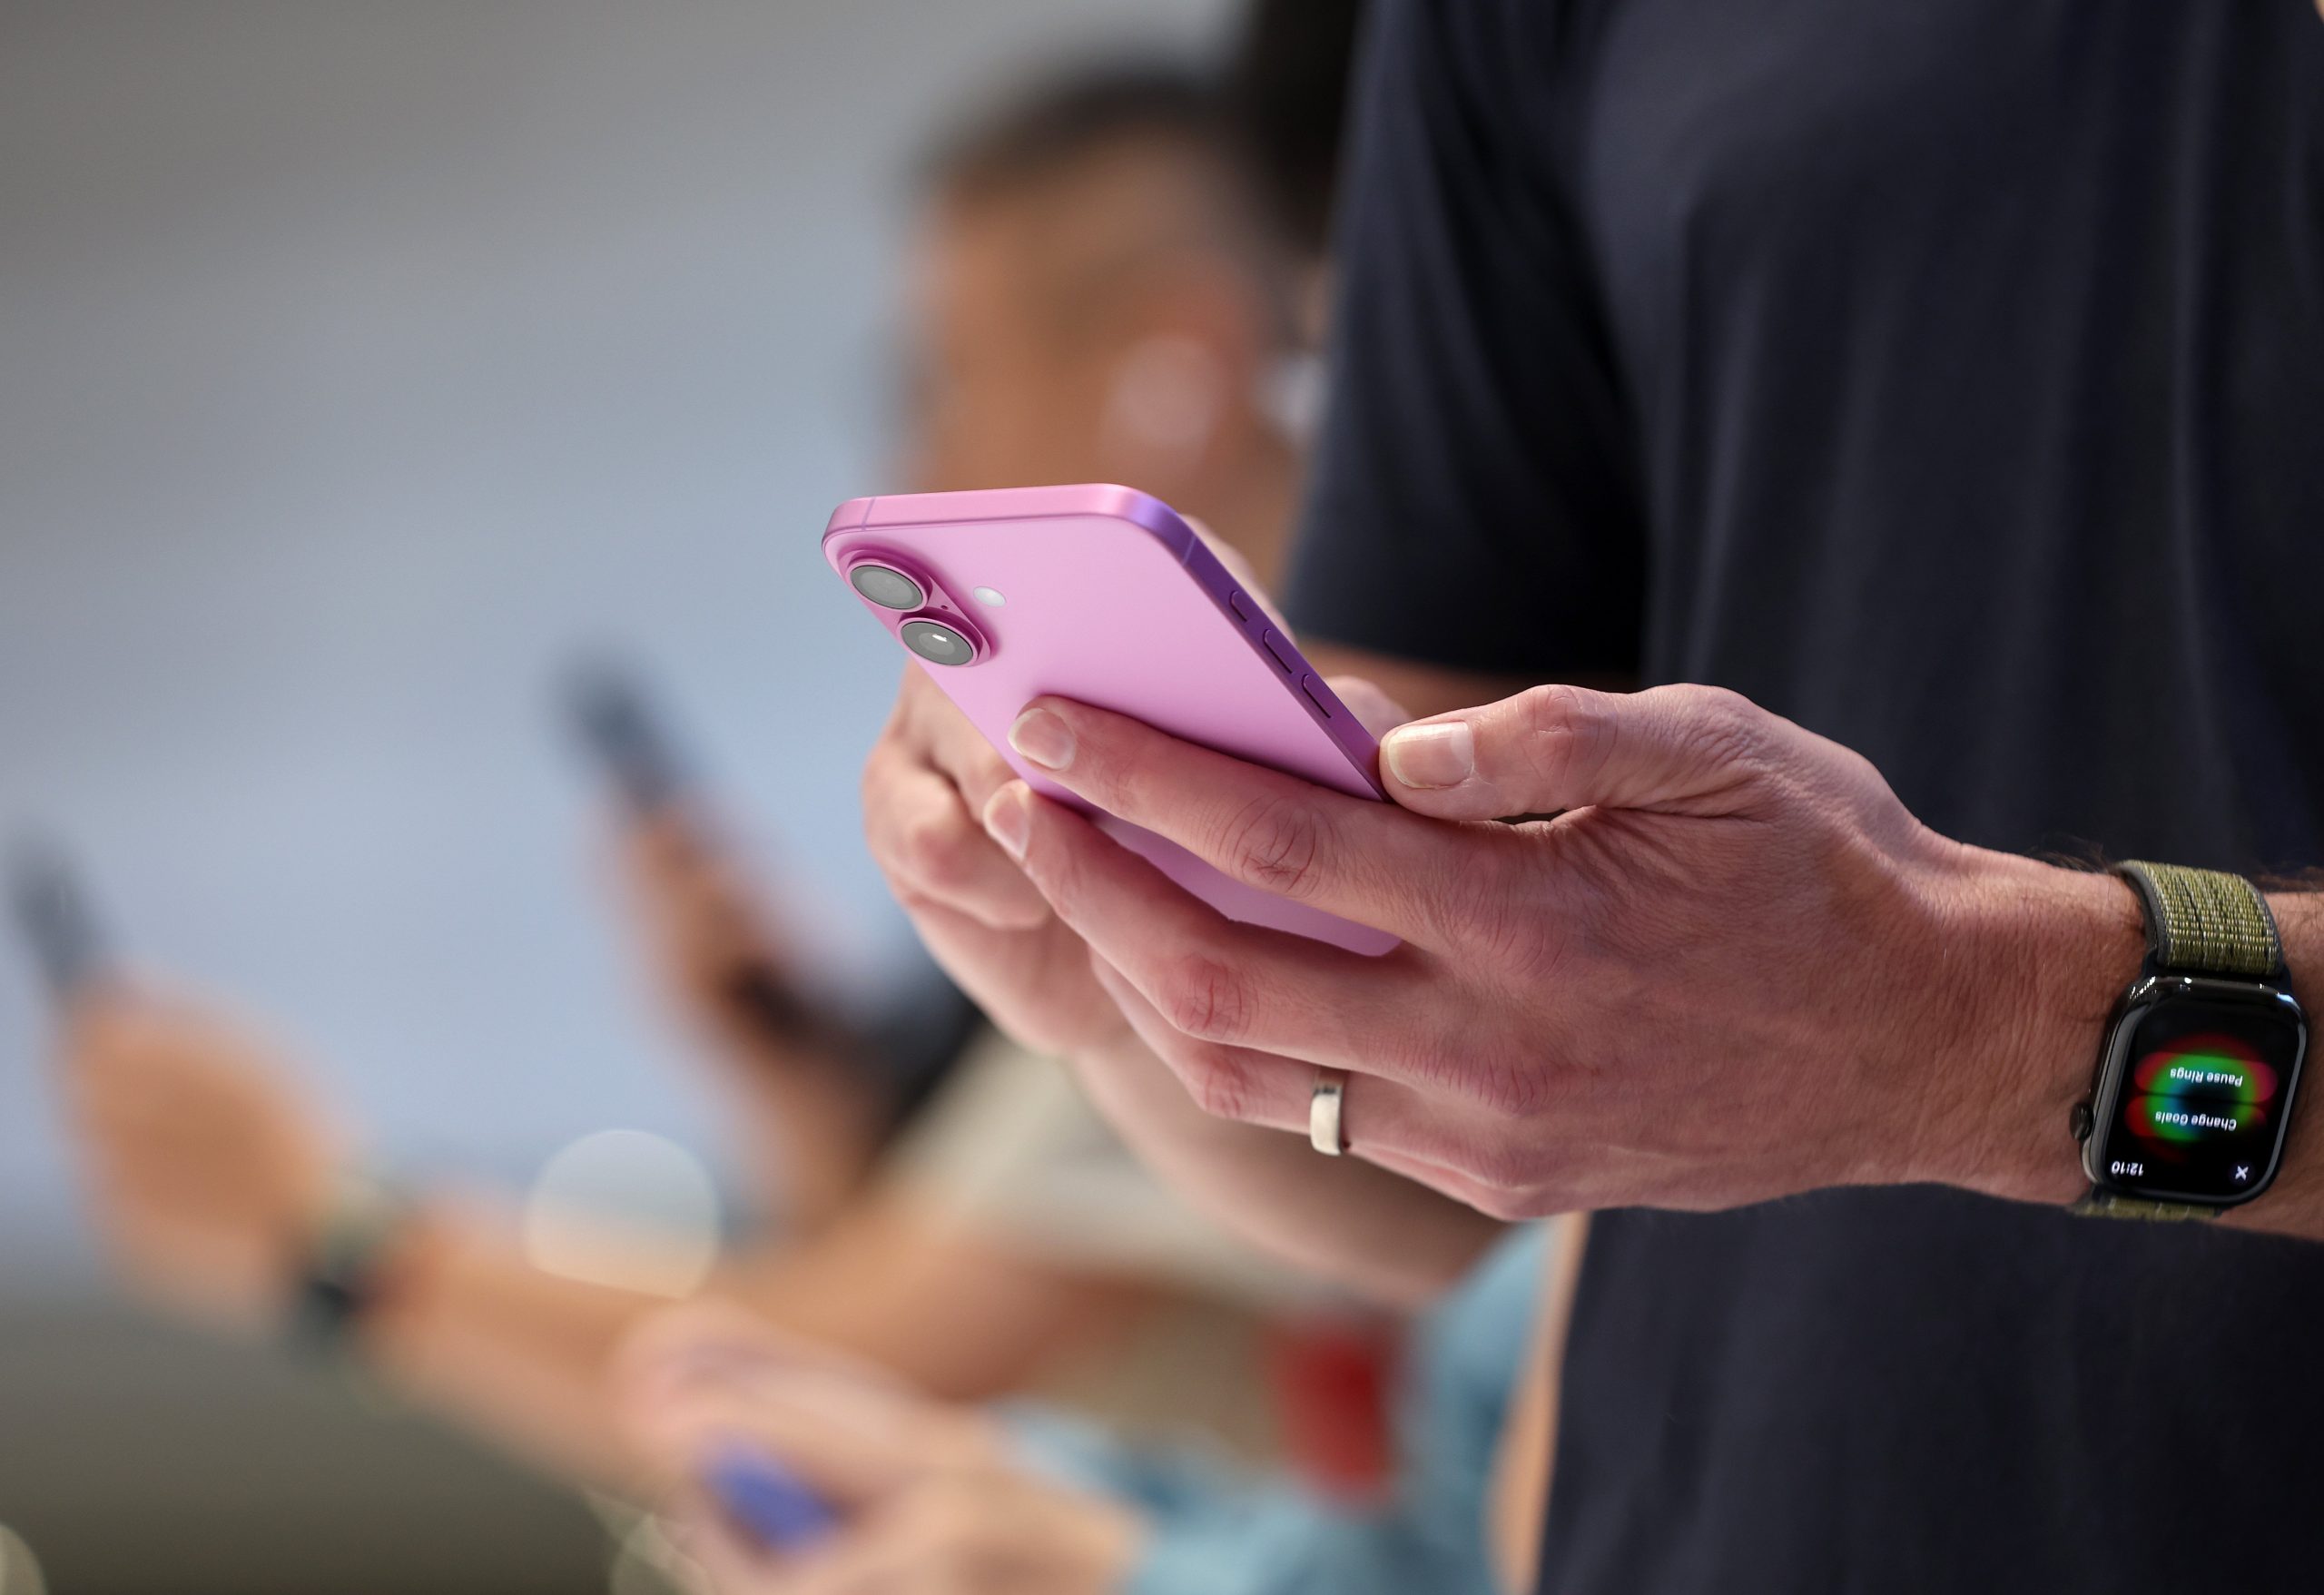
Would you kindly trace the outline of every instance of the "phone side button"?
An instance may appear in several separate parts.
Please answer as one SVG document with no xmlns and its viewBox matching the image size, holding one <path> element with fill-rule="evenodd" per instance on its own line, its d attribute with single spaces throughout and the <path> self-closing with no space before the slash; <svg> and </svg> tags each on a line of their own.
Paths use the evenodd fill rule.
<svg viewBox="0 0 2324 1595">
<path fill-rule="evenodd" d="M 1261 642 L 1281 668 L 1288 674 L 1298 674 L 1300 663 L 1295 651 L 1279 633 L 1270 627 L 1262 632 Z"/>
<path fill-rule="evenodd" d="M 1226 596 L 1229 606 L 1237 618 L 1247 626 L 1257 618 L 1255 603 L 1240 589 L 1231 589 Z"/>
<path fill-rule="evenodd" d="M 1303 674 L 1300 679 L 1301 689 L 1327 718 L 1338 713 L 1332 693 L 1312 674 Z"/>
</svg>

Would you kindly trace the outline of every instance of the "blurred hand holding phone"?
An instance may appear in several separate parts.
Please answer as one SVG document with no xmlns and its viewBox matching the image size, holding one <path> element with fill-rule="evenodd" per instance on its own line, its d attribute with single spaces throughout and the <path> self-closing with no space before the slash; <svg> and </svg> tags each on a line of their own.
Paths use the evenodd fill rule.
<svg viewBox="0 0 2324 1595">
<path fill-rule="evenodd" d="M 769 1330 L 733 1306 L 703 1301 L 673 1309 L 643 1325 L 619 1357 L 615 1382 L 641 1461 L 659 1476 L 684 1481 L 670 1518 L 675 1541 L 711 1587 L 727 1595 L 792 1590 L 885 1589 L 1098 1595 L 1122 1587 L 1148 1534 L 1145 1517 L 1120 1501 L 1060 1482 L 1027 1459 L 1021 1435 L 981 1408 L 933 1399 L 889 1376 Z"/>
<path fill-rule="evenodd" d="M 164 996 L 118 974 L 114 956 L 67 856 L 53 844 L 23 847 L 11 861 L 9 886 L 15 920 L 63 1022 L 57 1049 L 61 1096 L 84 1171 L 94 1217 L 113 1261 L 144 1295 L 218 1328 L 262 1333 L 278 1329 L 296 1285 L 304 1246 L 328 1211 L 345 1147 L 293 1083 L 293 1068 L 264 1044 L 208 1004 L 185 996 Z"/>
<path fill-rule="evenodd" d="M 740 1031 L 743 1040 L 817 1050 L 842 1044 L 834 1021 L 798 989 L 786 967 L 781 940 L 743 872 L 714 833 L 695 795 L 695 781 L 665 718 L 634 674 L 602 657 L 575 669 L 567 684 L 567 706 L 576 742 L 616 794 L 628 832 L 643 916 L 657 931 L 662 959 L 684 999 L 708 1004 L 718 1022 Z"/>
</svg>

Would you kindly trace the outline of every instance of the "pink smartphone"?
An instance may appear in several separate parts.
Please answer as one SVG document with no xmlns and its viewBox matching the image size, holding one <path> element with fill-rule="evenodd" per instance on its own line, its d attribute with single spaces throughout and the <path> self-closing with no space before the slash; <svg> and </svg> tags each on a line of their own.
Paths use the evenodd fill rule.
<svg viewBox="0 0 2324 1595">
<path fill-rule="evenodd" d="M 826 560 L 1016 770 L 1040 792 L 1091 812 L 1012 753 L 1006 733 L 1028 701 L 1050 693 L 1130 715 L 1175 736 L 1362 798 L 1381 800 L 1376 743 L 1189 525 L 1161 501 L 1125 487 L 1072 486 L 854 498 L 833 512 L 822 541 Z M 1397 945 L 1396 938 L 1236 881 L 1162 837 L 1100 813 L 1102 828 L 1226 916 L 1376 956 Z"/>
</svg>

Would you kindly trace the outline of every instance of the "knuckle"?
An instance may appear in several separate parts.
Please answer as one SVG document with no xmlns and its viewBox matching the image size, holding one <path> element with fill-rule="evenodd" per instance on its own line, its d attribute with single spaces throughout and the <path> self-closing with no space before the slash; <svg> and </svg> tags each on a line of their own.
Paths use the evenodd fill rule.
<svg viewBox="0 0 2324 1595">
<path fill-rule="evenodd" d="M 1523 757 L 1535 773 L 1551 780 L 1571 779 L 1586 783 L 1611 757 L 1615 722 L 1601 707 L 1598 695 L 1564 684 L 1548 684 L 1527 689 L 1517 700 L 1518 723 L 1522 732 Z"/>
<path fill-rule="evenodd" d="M 1520 721 L 1530 734 L 1545 737 L 1569 734 L 1576 725 L 1590 718 L 1588 703 L 1581 690 L 1564 684 L 1542 684 L 1525 689 L 1516 699 Z"/>
<path fill-rule="evenodd" d="M 1285 795 L 1273 794 L 1249 802 L 1226 822 L 1218 839 L 1218 853 L 1236 876 L 1285 898 L 1298 899 L 1312 895 L 1318 881 L 1323 827 L 1321 818 L 1310 804 Z"/>
<path fill-rule="evenodd" d="M 1246 975 L 1225 960 L 1204 953 L 1183 955 L 1160 978 L 1156 1005 L 1175 1029 L 1196 1039 L 1230 1044 L 1246 1034 L 1251 1024 L 1253 999 Z"/>
<path fill-rule="evenodd" d="M 1213 1045 L 1192 1049 L 1180 1061 L 1181 1080 L 1189 1097 L 1204 1114 L 1220 1119 L 1239 1120 L 1248 1117 L 1252 1100 L 1251 1080 L 1246 1067 L 1226 1049 Z"/>
<path fill-rule="evenodd" d="M 1748 722 L 1762 716 L 1765 712 L 1741 693 L 1727 687 L 1696 683 L 1674 684 L 1664 690 L 1692 717 L 1705 721 Z"/>
<path fill-rule="evenodd" d="M 1713 763 L 1729 764 L 1755 763 L 1765 757 L 1773 717 L 1744 695 L 1728 688 L 1684 683 L 1667 688 L 1685 728 L 1684 740 L 1692 752 Z"/>
</svg>

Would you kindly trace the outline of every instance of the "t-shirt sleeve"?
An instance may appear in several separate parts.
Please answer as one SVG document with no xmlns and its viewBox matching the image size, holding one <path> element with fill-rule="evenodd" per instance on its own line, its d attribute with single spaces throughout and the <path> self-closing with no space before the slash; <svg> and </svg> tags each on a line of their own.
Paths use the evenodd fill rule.
<svg viewBox="0 0 2324 1595">
<path fill-rule="evenodd" d="M 1639 668 L 1646 553 L 1632 434 L 1587 258 L 1541 131 L 1554 124 L 1553 26 L 1541 26 L 1543 8 L 1461 0 L 1387 0 L 1376 6 L 1355 91 L 1355 147 L 1343 182 L 1336 248 L 1338 291 L 1328 404 L 1285 599 L 1292 620 L 1323 638 L 1426 663 L 1540 678 Z"/>
</svg>

